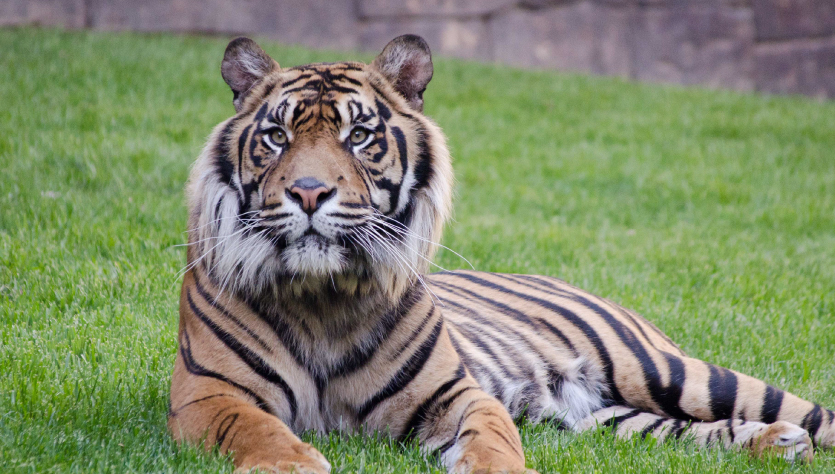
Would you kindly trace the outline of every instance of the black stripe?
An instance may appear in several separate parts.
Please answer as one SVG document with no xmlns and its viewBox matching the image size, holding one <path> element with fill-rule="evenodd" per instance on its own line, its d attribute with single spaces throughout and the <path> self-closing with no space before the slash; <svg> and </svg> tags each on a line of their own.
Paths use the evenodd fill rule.
<svg viewBox="0 0 835 474">
<path fill-rule="evenodd" d="M 631 322 L 633 327 L 637 328 L 637 329 L 646 342 L 654 349 L 659 350 L 648 336 L 644 330 L 642 324 L 637 320 L 628 312 L 622 308 L 618 305 L 612 303 L 599 297 L 596 297 L 597 300 L 605 304 L 613 309 L 622 316 L 627 318 Z"/>
<path fill-rule="evenodd" d="M 446 399 L 439 403 L 438 402 L 437 408 L 439 412 L 443 412 L 450 406 L 464 393 L 470 390 L 480 389 L 479 387 L 473 386 L 468 386 L 456 392 Z"/>
<path fill-rule="evenodd" d="M 391 111 L 388 107 L 377 98 L 375 96 L 375 103 L 378 112 L 380 116 L 383 120 L 390 120 L 392 116 Z"/>
<path fill-rule="evenodd" d="M 284 204 L 280 202 L 276 202 L 276 203 L 262 205 L 260 210 L 263 212 L 263 211 L 272 210 L 278 208 L 279 208 Z"/>
<path fill-rule="evenodd" d="M 727 429 L 730 437 L 731 444 L 733 444 L 735 437 L 733 426 L 734 419 L 732 418 L 728 418 L 726 424 Z"/>
<path fill-rule="evenodd" d="M 345 81 L 353 85 L 361 87 L 363 86 L 363 83 L 360 81 L 350 77 L 344 74 L 333 74 L 332 77 L 333 80 L 340 80 Z"/>
<path fill-rule="evenodd" d="M 396 307 L 390 311 L 386 312 L 379 325 L 369 332 L 375 336 L 372 341 L 355 346 L 353 350 L 345 356 L 329 370 L 329 377 L 342 377 L 352 374 L 366 365 L 376 353 L 380 345 L 392 332 L 403 319 L 409 314 L 412 309 L 426 294 L 415 284 L 405 293 Z M 428 317 L 434 313 L 434 306 Z"/>
<path fill-rule="evenodd" d="M 453 378 L 442 385 L 429 397 L 415 409 L 405 426 L 401 434 L 407 441 L 418 435 L 423 425 L 427 420 L 426 416 L 430 409 L 436 404 L 437 400 L 449 391 L 466 376 L 466 371 L 463 364 L 459 361 L 459 366 Z"/>
<path fill-rule="evenodd" d="M 262 217 L 263 220 L 271 221 L 273 220 L 277 220 L 292 216 L 294 214 L 290 212 L 284 212 L 282 213 L 278 213 Z"/>
<path fill-rule="evenodd" d="M 598 297 L 598 299 L 604 301 L 623 315 L 629 318 L 632 323 L 638 328 L 642 335 L 646 338 L 650 345 L 657 349 L 655 345 L 644 331 L 644 327 L 646 327 L 678 351 L 678 355 L 682 356 L 686 356 L 685 352 L 665 334 L 650 321 L 636 313 L 608 300 Z"/>
<path fill-rule="evenodd" d="M 264 89 L 261 94 L 261 97 L 265 98 L 271 94 L 277 84 L 273 83 L 275 82 L 267 84 L 264 88 Z"/>
<path fill-rule="evenodd" d="M 225 317 L 233 322 L 237 326 L 248 334 L 257 343 L 265 350 L 272 353 L 270 346 L 265 342 L 250 328 L 242 323 L 238 318 L 233 315 L 224 307 L 217 302 L 215 298 L 210 295 L 203 287 L 196 273 L 194 273 L 193 276 L 195 287 L 200 296 L 210 305 L 221 313 Z"/>
<path fill-rule="evenodd" d="M 394 109 L 398 114 L 413 120 L 415 118 L 409 113 L 400 109 L 396 106 L 394 102 L 378 85 L 373 82 L 368 83 L 376 93 L 378 97 L 382 99 L 389 107 Z"/>
<path fill-rule="evenodd" d="M 187 291 L 187 300 L 192 311 L 215 335 L 229 349 L 233 352 L 257 374 L 266 380 L 278 386 L 284 393 L 289 403 L 291 414 L 290 424 L 294 423 L 297 412 L 297 402 L 294 392 L 282 377 L 259 356 L 223 329 L 213 321 L 198 308 L 194 302 L 191 295 L 191 291 Z"/>
<path fill-rule="evenodd" d="M 436 451 L 439 456 L 441 456 L 453 446 L 462 438 L 470 435 L 475 436 L 479 435 L 479 431 L 471 428 L 466 430 L 463 432 L 454 436 L 448 441 L 439 447 Z M 459 431 L 463 422 L 463 417 L 457 429 Z"/>
<path fill-rule="evenodd" d="M 710 447 L 711 443 L 716 432 L 716 431 L 717 430 L 713 429 L 709 431 L 707 439 L 705 443 L 705 446 Z"/>
<path fill-rule="evenodd" d="M 387 178 L 382 178 L 378 180 L 374 180 L 374 184 L 379 189 L 385 190 L 389 192 L 389 208 L 386 214 L 390 214 L 396 212 L 399 203 L 402 181 L 396 183 Z"/>
<path fill-rule="evenodd" d="M 169 406 L 169 416 L 173 416 L 184 408 L 193 404 L 199 403 L 207 400 L 216 398 L 221 397 L 228 396 L 230 397 L 234 395 L 225 393 L 218 393 L 220 394 L 215 394 L 199 398 L 199 399 L 192 400 L 182 405 L 174 411 Z"/>
<path fill-rule="evenodd" d="M 644 427 L 641 433 L 641 438 L 644 439 L 651 433 L 652 433 L 667 420 L 664 418 L 658 418 L 656 421 Z"/>
<path fill-rule="evenodd" d="M 393 361 L 400 357 L 411 345 L 418 337 L 423 331 L 426 325 L 436 311 L 434 305 L 415 329 L 406 339 L 405 344 L 401 347 L 389 358 Z"/>
<path fill-rule="evenodd" d="M 517 453 L 522 457 L 525 455 L 520 451 L 520 447 L 518 446 L 505 436 L 504 432 L 499 430 L 498 428 L 505 428 L 489 421 L 485 423 L 486 427 L 495 433 L 498 437 L 502 439 L 511 450 Z M 473 414 L 473 412 L 469 414 Z"/>
<path fill-rule="evenodd" d="M 500 356 L 496 354 L 484 340 L 475 333 L 477 332 L 466 328 L 461 325 L 456 325 L 456 328 L 463 337 L 472 343 L 479 349 L 486 354 L 489 360 L 495 363 L 503 374 L 506 380 L 515 381 L 521 380 L 520 375 L 511 370 L 505 363 Z M 532 370 L 529 378 L 533 377 Z M 500 355 L 506 355 L 503 351 Z"/>
<path fill-rule="evenodd" d="M 823 411 L 820 405 L 816 404 L 812 410 L 805 416 L 800 426 L 808 431 L 814 442 L 814 439 L 822 423 L 823 419 Z"/>
<path fill-rule="evenodd" d="M 252 390 L 216 372 L 210 370 L 202 366 L 194 360 L 191 350 L 190 338 L 188 334 L 187 330 L 183 329 L 182 334 L 186 340 L 180 339 L 180 353 L 183 359 L 186 370 L 192 375 L 213 378 L 219 380 L 228 384 L 239 390 L 254 399 L 257 407 L 268 413 L 273 414 L 270 410 L 266 402 Z"/>
<path fill-rule="evenodd" d="M 711 364 L 706 364 L 710 371 L 708 386 L 710 398 L 710 405 L 714 420 L 721 420 L 733 418 L 734 408 L 737 396 L 738 386 L 737 377 L 730 370 L 715 366 Z"/>
<path fill-rule="evenodd" d="M 357 418 L 359 423 L 363 423 L 365 419 L 380 403 L 398 393 L 404 388 L 419 374 L 426 362 L 430 357 L 437 342 L 440 332 L 443 327 L 443 319 L 439 319 L 431 333 L 428 337 L 415 352 L 409 360 L 405 363 L 384 388 L 374 395 L 357 410 Z"/>
<path fill-rule="evenodd" d="M 222 205 L 225 195 L 221 195 L 216 204 L 214 210 L 214 216 L 213 222 L 219 222 L 220 215 L 220 209 Z M 216 224 L 215 227 L 215 231 L 216 231 L 220 224 Z M 195 231 L 196 233 L 196 228 Z"/>
<path fill-rule="evenodd" d="M 402 175 L 404 178 L 407 173 L 408 169 L 408 151 L 406 139 L 404 134 L 400 128 L 395 126 L 390 126 L 391 132 L 395 139 L 399 155 Z"/>
<path fill-rule="evenodd" d="M 464 351 L 458 340 L 451 331 L 458 329 L 451 325 L 446 329 L 454 348 L 466 367 L 480 383 L 484 391 L 495 397 L 504 405 L 503 390 L 503 386 L 501 382 L 490 369 L 482 365 L 480 361 L 472 358 L 470 354 Z M 482 378 L 487 378 L 494 392 L 490 393 L 484 385 Z"/>
<path fill-rule="evenodd" d="M 550 332 L 559 338 L 564 345 L 572 352 L 575 357 L 579 355 L 578 351 L 565 334 L 546 320 L 542 318 L 536 318 L 536 320 L 546 328 Z"/>
<path fill-rule="evenodd" d="M 308 79 L 314 74 L 302 74 L 298 76 L 297 77 L 286 81 L 282 83 L 280 87 L 283 88 L 287 87 L 301 80 Z"/>
<path fill-rule="evenodd" d="M 247 138 L 252 125 L 247 125 L 241 134 L 238 139 L 238 167 L 239 181 L 241 185 L 243 185 L 242 172 L 242 164 L 244 147 L 246 143 Z"/>
<path fill-rule="evenodd" d="M 615 417 L 611 417 L 602 423 L 602 426 L 607 427 L 612 427 L 614 433 L 617 430 L 618 425 L 624 421 L 632 418 L 642 413 L 642 410 L 635 409 L 625 414 Z"/>
<path fill-rule="evenodd" d="M 560 391 L 564 380 L 563 374 L 552 365 L 533 345 L 525 336 L 509 327 L 500 327 L 489 319 L 481 316 L 471 309 L 449 299 L 441 298 L 447 305 L 456 307 L 458 313 L 496 331 L 489 336 L 502 346 L 504 354 L 518 355 L 518 351 L 502 342 L 504 335 L 509 332 L 526 345 L 528 352 L 537 356 L 548 372 L 548 380 L 547 387 L 554 398 L 561 399 Z M 563 333 L 544 320 L 538 320 L 559 337 L 576 357 L 579 354 Z M 524 366 L 524 362 L 511 357 L 520 369 L 524 371 L 527 378 L 531 380 L 536 379 L 532 369 Z M 444 287 L 444 291 L 462 297 L 456 290 Z M 457 328 L 460 326 L 454 320 L 448 319 L 451 324 Z M 528 399 L 538 398 L 538 393 Z M 485 334 L 479 328 L 478 333 Z M 538 392 L 538 384 L 536 387 Z"/>
<path fill-rule="evenodd" d="M 414 172 L 415 184 L 413 191 L 426 187 L 432 178 L 434 173 L 433 166 L 433 157 L 429 143 L 428 145 L 427 134 L 421 127 L 418 131 L 418 139 L 417 143 L 418 153 L 418 158 L 414 167 Z"/>
<path fill-rule="evenodd" d="M 234 117 L 227 122 L 215 142 L 214 147 L 214 163 L 220 178 L 221 182 L 228 185 L 231 184 L 234 171 L 233 163 L 230 160 L 231 151 L 229 145 L 234 127 L 240 119 L 240 117 Z"/>
<path fill-rule="evenodd" d="M 672 429 L 671 434 L 675 439 L 680 439 L 689 425 L 689 423 L 683 420 L 677 420 L 674 424 Z"/>
<path fill-rule="evenodd" d="M 347 213 L 333 212 L 327 215 L 333 217 L 348 219 L 356 220 L 361 219 L 368 215 L 365 213 L 358 213 L 360 214 Z"/>
<path fill-rule="evenodd" d="M 377 327 L 368 333 L 375 339 L 357 345 L 328 371 L 328 377 L 339 377 L 346 376 L 362 368 L 376 353 L 382 340 L 387 337 L 397 324 L 425 294 L 416 283 L 406 291 L 397 306 L 385 314 Z M 263 322 L 269 325 L 282 344 L 294 358 L 299 366 L 304 368 L 307 364 L 304 350 L 301 346 L 296 331 L 285 321 L 285 316 L 275 313 L 275 309 L 270 307 L 259 307 L 260 301 L 254 300 L 250 304 Z M 312 335 L 308 332 L 307 337 L 312 339 Z"/>
<path fill-rule="evenodd" d="M 514 291 L 484 279 L 466 273 L 457 273 L 454 275 L 477 284 L 526 301 L 534 303 L 559 315 L 582 332 L 595 348 L 601 361 L 602 366 L 607 379 L 612 398 L 616 402 L 625 401 L 617 388 L 614 378 L 614 364 L 604 342 L 590 324 L 571 311 L 547 301 Z M 477 298 L 487 302 L 498 308 L 502 308 L 505 313 L 517 313 L 523 318 L 516 318 L 530 323 L 530 318 L 504 304 L 481 296 L 462 288 L 465 291 Z"/>
<path fill-rule="evenodd" d="M 457 441 L 457 437 L 452 437 L 450 440 L 443 444 L 436 450 L 438 455 L 441 456 L 453 446 Z M 470 431 L 472 430 L 467 430 Z"/>
<path fill-rule="evenodd" d="M 216 433 L 216 443 L 220 449 L 221 448 L 229 431 L 238 419 L 240 415 L 239 413 L 235 413 L 226 416 L 218 425 Z M 230 445 L 231 448 L 231 442 Z"/>
<path fill-rule="evenodd" d="M 259 123 L 265 117 L 268 110 L 269 104 L 267 101 L 264 101 L 254 117 L 253 120 L 254 123 Z"/>
<path fill-rule="evenodd" d="M 773 423 L 777 420 L 783 402 L 784 392 L 767 384 L 766 388 L 760 420 L 765 423 L 769 424 Z"/>
</svg>

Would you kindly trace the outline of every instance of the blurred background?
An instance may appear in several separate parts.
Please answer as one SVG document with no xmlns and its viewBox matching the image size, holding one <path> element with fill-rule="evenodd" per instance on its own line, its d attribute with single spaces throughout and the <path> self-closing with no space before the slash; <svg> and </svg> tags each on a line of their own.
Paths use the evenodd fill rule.
<svg viewBox="0 0 835 474">
<path fill-rule="evenodd" d="M 417 33 L 427 39 L 435 54 L 511 65 L 618 76 L 641 81 L 704 85 L 709 87 L 783 94 L 803 94 L 823 99 L 835 97 L 835 0 L 240 0 L 0 0 L 0 25 L 37 25 L 106 30 L 159 31 L 232 35 L 245 34 L 264 36 L 281 42 L 321 48 L 378 51 L 392 38 L 403 33 Z"/>
</svg>

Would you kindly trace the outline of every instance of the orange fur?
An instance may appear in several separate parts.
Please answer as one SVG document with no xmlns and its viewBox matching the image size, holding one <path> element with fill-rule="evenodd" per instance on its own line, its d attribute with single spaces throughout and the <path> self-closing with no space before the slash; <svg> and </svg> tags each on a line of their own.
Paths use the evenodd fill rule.
<svg viewBox="0 0 835 474">
<path fill-rule="evenodd" d="M 529 472 L 514 418 L 553 423 L 575 430 L 611 425 L 620 436 L 692 437 L 700 446 L 740 447 L 757 456 L 774 452 L 788 459 L 812 459 L 811 439 L 823 447 L 835 444 L 834 413 L 750 377 L 690 358 L 654 325 L 625 308 L 553 278 L 468 272 L 428 274 L 428 266 L 451 208 L 452 165 L 441 130 L 422 113 L 423 92 L 433 73 L 429 47 L 415 36 L 394 39 L 371 65 L 351 62 L 282 68 L 249 39 L 234 39 L 223 58 L 222 73 L 233 92 L 236 115 L 217 126 L 193 169 L 189 185 L 189 253 L 180 304 L 179 349 L 172 378 L 169 425 L 175 439 L 230 453 L 239 472 L 257 468 L 273 472 L 324 473 L 331 468 L 323 456 L 296 436 L 300 431 L 377 430 L 402 439 L 417 437 L 425 451 L 437 453 L 448 470 L 455 473 Z"/>
</svg>

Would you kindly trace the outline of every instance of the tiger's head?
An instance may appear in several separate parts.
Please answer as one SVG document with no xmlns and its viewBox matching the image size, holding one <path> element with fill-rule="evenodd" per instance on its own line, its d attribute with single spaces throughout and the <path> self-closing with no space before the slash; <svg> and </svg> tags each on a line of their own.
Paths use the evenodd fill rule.
<svg viewBox="0 0 835 474">
<path fill-rule="evenodd" d="M 452 169 L 448 150 L 440 129 L 423 114 L 423 93 L 433 74 L 432 56 L 424 39 L 407 34 L 391 41 L 370 65 L 357 62 L 325 63 L 283 68 L 250 39 L 238 38 L 228 44 L 221 66 L 222 76 L 232 91 L 236 114 L 216 127 L 192 171 L 189 186 L 189 266 L 199 265 L 220 288 L 250 298 L 265 294 L 317 297 L 324 291 L 349 297 L 377 290 L 393 298 L 426 272 L 451 206 Z"/>
</svg>

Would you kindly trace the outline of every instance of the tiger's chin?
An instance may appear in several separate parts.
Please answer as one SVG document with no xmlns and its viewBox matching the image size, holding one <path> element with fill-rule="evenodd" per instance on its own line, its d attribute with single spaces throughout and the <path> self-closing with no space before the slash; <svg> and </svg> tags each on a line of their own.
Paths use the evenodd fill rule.
<svg viewBox="0 0 835 474">
<path fill-rule="evenodd" d="M 273 292 L 293 297 L 318 297 L 326 299 L 339 295 L 346 297 L 360 297 L 369 296 L 376 293 L 391 298 L 403 291 L 403 283 L 409 279 L 400 272 L 399 267 L 389 262 L 377 261 L 364 253 L 353 248 L 349 248 L 320 236 L 307 236 L 291 243 L 281 252 L 282 276 L 273 282 Z"/>
<path fill-rule="evenodd" d="M 347 272 L 350 268 L 351 262 L 348 249 L 320 235 L 306 235 L 288 244 L 281 254 L 281 259 L 286 273 L 307 277 L 319 278 Z"/>
</svg>

